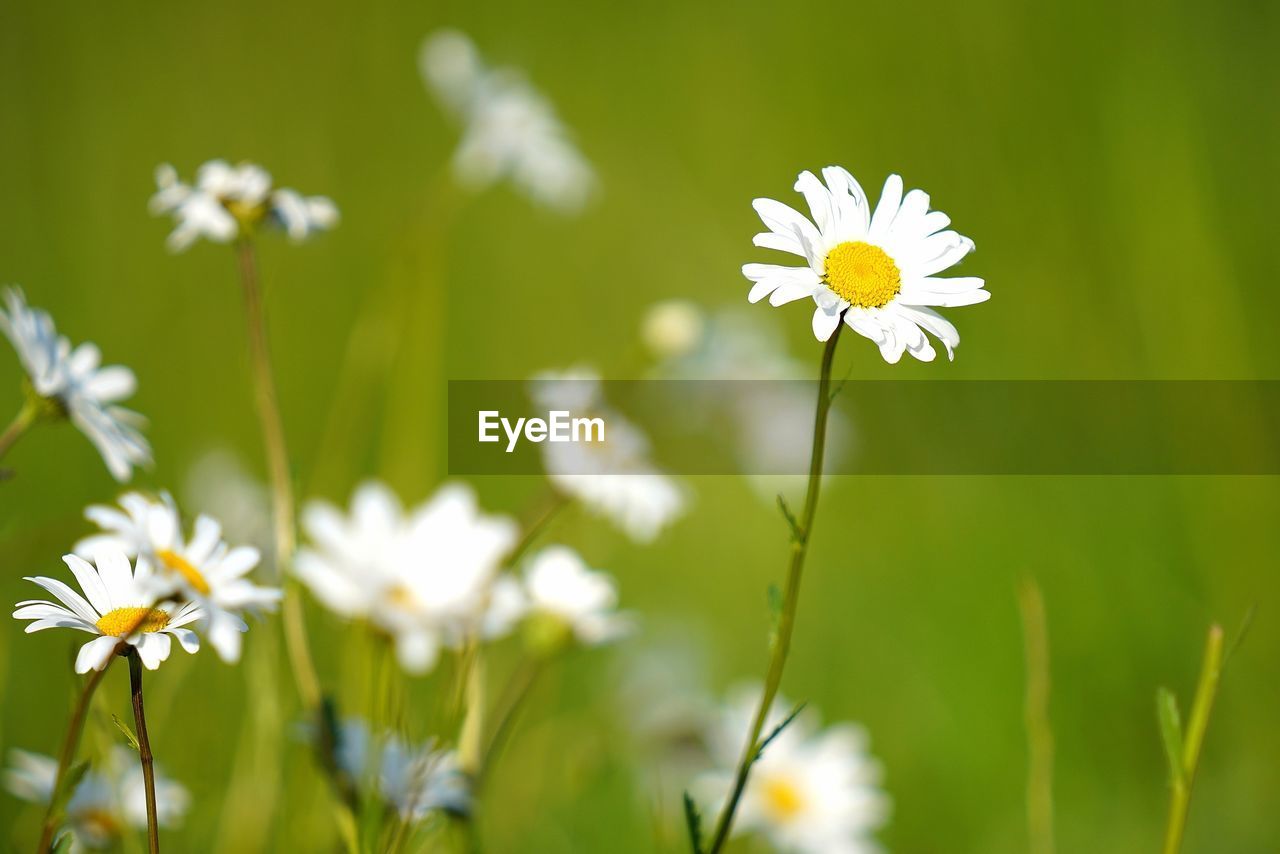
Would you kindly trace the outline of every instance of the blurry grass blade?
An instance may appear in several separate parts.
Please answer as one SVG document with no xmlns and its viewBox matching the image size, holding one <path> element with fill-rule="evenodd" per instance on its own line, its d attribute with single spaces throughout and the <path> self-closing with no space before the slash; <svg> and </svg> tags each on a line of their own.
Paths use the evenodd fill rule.
<svg viewBox="0 0 1280 854">
<path fill-rule="evenodd" d="M 696 804 L 690 794 L 686 791 L 683 796 L 684 815 L 689 836 L 690 844 L 693 854 L 702 854 L 703 850 L 702 825 L 702 816 Z"/>
<path fill-rule="evenodd" d="M 137 738 L 130 727 L 116 715 L 112 713 L 112 719 L 115 726 L 124 736 L 130 747 L 136 752 L 140 749 Z"/>
<path fill-rule="evenodd" d="M 1162 687 L 1157 690 L 1157 712 L 1164 749 L 1169 769 L 1171 785 L 1181 785 L 1183 781 L 1182 756 L 1183 752 L 1183 740 L 1181 718 L 1176 699 L 1172 692 L 1166 688 Z"/>
<path fill-rule="evenodd" d="M 53 815 L 61 816 L 79 784 L 87 772 L 90 763 L 86 760 L 72 765 L 68 770 L 59 788 L 53 793 L 50 811 Z"/>
<path fill-rule="evenodd" d="M 771 632 L 775 631 L 776 627 L 781 615 L 783 604 L 783 597 L 780 588 L 775 584 L 770 584 L 767 590 L 767 599 L 769 611 Z"/>
<path fill-rule="evenodd" d="M 787 717 L 781 722 L 764 738 L 756 752 L 753 761 L 758 761 L 767 746 L 783 732 L 797 717 L 803 710 L 807 704 L 807 701 L 802 701 L 796 705 Z"/>
</svg>

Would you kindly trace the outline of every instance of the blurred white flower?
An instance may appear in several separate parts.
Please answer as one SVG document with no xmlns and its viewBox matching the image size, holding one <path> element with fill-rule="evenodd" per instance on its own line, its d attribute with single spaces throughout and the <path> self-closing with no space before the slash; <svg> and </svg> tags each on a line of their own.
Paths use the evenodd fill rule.
<svg viewBox="0 0 1280 854">
<path fill-rule="evenodd" d="M 579 500 L 590 510 L 608 519 L 636 541 L 648 542 L 685 511 L 685 496 L 676 483 L 649 463 L 649 444 L 646 437 L 623 417 L 609 408 L 600 393 L 598 375 L 589 368 L 577 368 L 564 372 L 545 372 L 535 376 L 531 384 L 531 395 L 537 404 L 546 408 L 569 409 L 576 417 L 601 415 L 607 424 L 604 442 L 548 442 L 541 445 L 544 465 L 552 485 L 564 495 Z"/>
<path fill-rule="evenodd" d="M 114 404 L 131 396 L 137 387 L 133 371 L 121 366 L 101 366 L 101 353 L 93 343 L 84 343 L 73 348 L 66 337 L 58 335 L 51 317 L 45 311 L 28 307 L 21 289 L 7 288 L 4 293 L 7 311 L 0 310 L 0 329 L 14 346 L 34 392 L 42 404 L 41 417 L 67 417 L 96 447 L 112 475 L 119 481 L 128 481 L 134 466 L 150 464 L 151 448 L 137 428 L 144 422 L 141 416 Z"/>
<path fill-rule="evenodd" d="M 870 854 L 881 850 L 872 835 L 888 820 L 889 800 L 879 788 L 881 775 L 879 764 L 867 754 L 867 736 L 861 728 L 848 723 L 817 730 L 815 713 L 806 709 L 769 743 L 753 767 L 733 825 L 736 833 L 761 833 L 780 851 L 796 854 Z M 760 698 L 760 688 L 737 691 L 716 727 L 707 736 L 713 754 L 724 770 L 704 775 L 696 785 L 709 800 L 725 801 L 733 778 L 733 772 Z M 772 733 L 791 711 L 786 699 L 777 697 L 764 731 Z"/>
<path fill-rule="evenodd" d="M 136 753 L 118 744 L 109 753 L 106 762 L 87 771 L 75 788 L 67 804 L 64 827 L 74 835 L 73 852 L 77 846 L 87 849 L 106 849 L 118 843 L 127 828 L 142 829 L 147 828 L 146 793 L 142 772 Z M 47 804 L 52 796 L 57 774 L 57 761 L 50 757 L 13 748 L 10 752 L 10 765 L 4 772 L 4 786 L 16 797 L 37 804 Z M 178 824 L 189 807 L 190 798 L 186 788 L 163 775 L 157 765 L 155 776 L 157 819 L 160 826 L 169 827 Z"/>
<path fill-rule="evenodd" d="M 183 491 L 184 503 L 191 510 L 208 514 L 221 521 L 226 537 L 257 546 L 261 550 L 269 551 L 272 543 L 272 516 L 269 491 L 245 466 L 239 457 L 226 448 L 215 448 L 204 453 L 188 468 Z"/>
<path fill-rule="evenodd" d="M 155 499 L 134 491 L 119 497 L 120 508 L 98 505 L 88 507 L 84 515 L 103 530 L 79 541 L 72 549 L 79 555 L 88 559 L 104 551 L 120 551 L 149 565 L 156 599 L 179 596 L 200 605 L 200 627 L 223 660 L 230 663 L 240 660 L 242 634 L 248 627 L 241 614 L 274 610 L 282 595 L 281 589 L 258 586 L 245 577 L 260 561 L 260 552 L 253 546 L 230 547 L 222 538 L 221 524 L 205 514 L 196 518 L 190 539 L 183 536 L 180 513 L 168 492 Z"/>
<path fill-rule="evenodd" d="M 196 603 L 156 602 L 154 581 L 149 565 L 139 560 L 136 571 L 122 550 L 102 550 L 96 557 L 96 567 L 73 554 L 63 557 L 85 595 L 81 595 L 59 580 L 39 576 L 26 578 L 54 596 L 59 601 L 30 600 L 19 602 L 13 615 L 15 619 L 32 621 L 26 628 L 27 633 L 53 628 L 68 628 L 98 636 L 81 647 L 75 662 L 75 671 L 81 674 L 105 668 L 119 641 L 125 637 L 148 669 L 154 670 L 169 656 L 172 636 L 190 654 L 199 650 L 199 638 L 185 626 L 202 618 Z"/>
<path fill-rule="evenodd" d="M 327 502 L 311 502 L 304 510 L 302 522 L 312 544 L 299 552 L 293 570 L 321 602 L 341 616 L 365 619 L 394 638 L 399 662 L 408 673 L 423 673 L 433 668 L 441 646 L 456 646 L 483 629 L 500 562 L 517 540 L 517 525 L 508 518 L 482 514 L 471 489 L 463 484 L 446 484 L 430 500 L 407 513 L 394 493 L 382 483 L 367 483 L 353 496 L 349 518 Z"/>
<path fill-rule="evenodd" d="M 331 200 L 322 196 L 305 197 L 289 188 L 274 188 L 270 174 L 255 164 L 245 162 L 233 166 L 222 160 L 211 160 L 199 167 L 194 185 L 183 183 L 172 165 L 164 164 L 157 167 L 155 175 L 157 190 L 148 204 L 152 215 L 170 215 L 176 224 L 166 243 L 172 252 L 181 252 L 201 238 L 218 243 L 228 243 L 264 223 L 280 228 L 295 242 L 304 240 L 316 232 L 333 228 L 339 220 L 338 210 Z"/>
<path fill-rule="evenodd" d="M 602 644 L 618 638 L 630 630 L 632 623 L 628 617 L 616 611 L 618 595 L 613 580 L 607 573 L 590 569 L 575 551 L 565 546 L 548 546 L 528 559 L 524 572 L 523 587 L 525 615 L 533 620 L 549 622 L 559 635 L 562 631 L 578 642 L 589 646 Z"/>
<path fill-rule="evenodd" d="M 846 170 L 835 166 L 822 169 L 825 184 L 809 171 L 802 172 L 795 185 L 808 204 L 812 220 L 786 205 L 770 199 L 756 199 L 752 204 L 769 231 L 756 235 L 754 245 L 802 256 L 807 266 L 791 267 L 753 263 L 744 265 L 743 274 L 754 283 L 748 298 L 754 303 L 768 296 L 774 306 L 810 297 L 816 305 L 812 328 L 818 340 L 827 341 L 841 321 L 878 345 L 885 361 L 896 364 L 905 350 L 918 360 L 931 361 L 936 354 L 924 332 L 939 338 L 951 359 L 960 340 L 956 328 L 930 307 L 955 307 L 980 303 L 990 298 L 980 277 L 937 278 L 937 274 L 959 263 L 974 247 L 972 240 L 946 228 L 951 220 L 942 212 L 929 210 L 929 195 L 917 189 L 903 195 L 903 180 L 896 174 L 887 178 L 874 214 L 860 185 Z"/>
<path fill-rule="evenodd" d="M 548 100 L 513 69 L 488 69 L 468 36 L 454 30 L 441 30 L 426 38 L 419 53 L 419 66 L 423 79 L 447 113 L 462 126 L 462 137 L 453 159 L 453 170 L 460 183 L 480 190 L 503 180 L 510 180 L 517 189 L 536 202 L 568 214 L 582 209 L 595 183 L 592 167 L 578 150 Z"/>
<path fill-rule="evenodd" d="M 358 719 L 348 719 L 340 726 L 336 751 L 338 766 L 358 785 L 363 781 L 374 781 L 381 797 L 406 823 L 419 821 L 435 810 L 461 815 L 467 814 L 471 804 L 471 794 L 467 776 L 461 772 L 455 751 L 435 748 L 434 742 L 412 746 L 395 734 L 387 733 L 377 740 L 372 738 L 367 723 Z"/>
<path fill-rule="evenodd" d="M 641 336 L 644 343 L 655 356 L 662 359 L 677 359 L 694 351 L 702 341 L 706 319 L 701 309 L 695 304 L 687 300 L 673 299 L 656 303 L 647 310 L 642 321 Z"/>
</svg>

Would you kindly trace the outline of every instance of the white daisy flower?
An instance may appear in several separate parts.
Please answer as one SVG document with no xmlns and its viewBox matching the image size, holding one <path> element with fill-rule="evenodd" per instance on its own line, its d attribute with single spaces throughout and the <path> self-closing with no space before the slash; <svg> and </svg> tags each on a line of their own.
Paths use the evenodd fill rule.
<svg viewBox="0 0 1280 854">
<path fill-rule="evenodd" d="M 117 645 L 122 639 L 136 650 L 144 666 L 153 670 L 170 655 L 171 638 L 176 638 L 183 649 L 192 654 L 199 649 L 199 638 L 186 626 L 202 618 L 196 603 L 157 602 L 149 566 L 140 560 L 136 570 L 122 551 L 105 549 L 95 557 L 96 567 L 73 553 L 62 558 L 76 578 L 84 594 L 80 595 L 62 581 L 42 576 L 25 578 L 51 593 L 58 601 L 31 600 L 19 602 L 13 615 L 15 619 L 32 621 L 26 628 L 27 634 L 51 628 L 69 628 L 98 636 L 81 647 L 75 662 L 75 671 L 80 674 L 106 667 Z"/>
<path fill-rule="evenodd" d="M 463 484 L 446 484 L 429 500 L 407 514 L 398 498 L 386 486 L 372 482 L 361 487 L 353 498 L 350 517 L 325 502 L 313 502 L 304 509 L 302 523 L 313 545 L 300 551 L 292 569 L 322 603 L 343 617 L 366 619 L 394 638 L 400 665 L 410 673 L 423 673 L 433 668 L 441 646 L 455 646 L 482 629 L 500 562 L 516 542 L 518 528 L 512 519 L 482 514 L 471 489 Z"/>
<path fill-rule="evenodd" d="M 407 822 L 419 821 L 436 810 L 464 816 L 470 811 L 471 793 L 466 775 L 461 771 L 456 753 L 452 750 L 436 749 L 432 740 L 422 745 L 410 745 L 395 734 L 384 734 L 379 743 L 374 745 L 366 722 L 348 718 L 339 728 L 336 756 L 339 768 L 355 781 L 372 780 L 377 784 L 379 796 Z M 377 761 L 374 765 L 372 754 L 376 752 Z"/>
<path fill-rule="evenodd" d="M 444 109 L 463 126 L 462 139 L 452 161 L 455 175 L 463 185 L 480 190 L 506 179 L 533 201 L 563 212 L 577 212 L 585 203 L 595 182 L 592 168 L 574 144 L 551 104 L 514 69 L 488 69 L 468 36 L 453 30 L 442 30 L 424 40 L 418 63 L 424 80 Z"/>
<path fill-rule="evenodd" d="M 271 176 L 262 167 L 247 162 L 233 166 L 222 160 L 211 160 L 198 169 L 194 186 L 183 183 L 172 165 L 162 164 L 155 171 L 157 190 L 148 204 L 153 215 L 171 215 L 176 225 L 166 242 L 170 250 L 179 253 L 201 238 L 217 243 L 228 243 L 251 232 L 259 225 L 265 223 L 282 229 L 295 243 L 304 240 L 315 232 L 332 229 L 339 220 L 338 210 L 331 200 L 322 196 L 306 197 L 289 188 L 274 188 Z"/>
<path fill-rule="evenodd" d="M 753 303 L 768 297 L 774 306 L 810 297 L 816 304 L 812 327 L 818 340 L 827 341 L 842 318 L 850 328 L 877 344 L 885 361 L 895 364 L 905 351 L 923 362 L 936 357 L 925 331 L 939 339 L 952 359 L 959 340 L 958 330 L 931 307 L 958 307 L 984 302 L 990 297 L 980 277 L 938 278 L 938 274 L 958 264 L 975 247 L 971 240 L 947 228 L 951 220 L 944 213 L 929 210 L 929 196 L 919 189 L 903 194 L 903 181 L 897 174 L 888 177 L 874 214 L 860 185 L 846 170 L 835 166 L 822 169 L 825 184 L 809 171 L 801 173 L 794 188 L 806 198 L 813 221 L 785 204 L 769 199 L 755 199 L 753 206 L 769 230 L 754 237 L 754 245 L 791 253 L 805 259 L 807 266 L 793 267 L 754 263 L 744 265 L 743 274 L 754 283 L 748 298 Z"/>
<path fill-rule="evenodd" d="M 147 827 L 146 794 L 143 776 L 136 753 L 118 744 L 110 752 L 105 763 L 86 772 L 77 785 L 66 806 L 64 825 L 73 835 L 73 850 L 110 848 L 120 841 L 126 828 L 143 829 Z M 57 775 L 57 761 L 50 757 L 13 748 L 10 752 L 10 767 L 4 771 L 4 786 L 16 797 L 37 804 L 47 804 L 52 796 Z M 179 823 L 189 807 L 190 798 L 186 788 L 163 775 L 157 765 L 155 776 L 157 819 L 160 826 L 171 827 Z"/>
<path fill-rule="evenodd" d="M 631 629 L 631 620 L 616 611 L 618 595 L 612 578 L 604 572 L 591 570 L 575 551 L 565 546 L 549 546 L 528 559 L 525 571 L 523 590 L 525 598 L 524 610 L 531 619 L 545 620 L 566 632 L 579 642 L 589 646 L 602 644 L 618 638 Z"/>
<path fill-rule="evenodd" d="M 112 475 L 119 481 L 128 481 L 134 466 L 150 464 L 151 448 L 137 428 L 144 422 L 140 416 L 115 404 L 134 394 L 136 383 L 133 371 L 121 366 L 101 366 L 101 353 L 93 343 L 83 343 L 73 348 L 67 338 L 58 334 L 48 312 L 28 307 L 21 289 L 7 288 L 4 293 L 7 310 L 0 310 L 0 329 L 14 346 L 34 392 L 41 402 L 41 417 L 67 417 L 85 435 L 98 450 Z"/>
<path fill-rule="evenodd" d="M 543 408 L 570 410 L 576 417 L 602 415 L 608 427 L 603 442 L 541 443 L 541 449 L 548 478 L 554 487 L 566 496 L 579 500 L 590 510 L 608 519 L 637 542 L 649 542 L 685 511 L 685 496 L 676 483 L 649 462 L 649 442 L 641 431 L 607 406 L 600 395 L 598 375 L 586 368 L 576 368 L 562 373 L 548 372 L 536 376 L 531 385 L 533 400 Z"/>
<path fill-rule="evenodd" d="M 879 787 L 881 772 L 878 763 L 867 754 L 867 736 L 861 728 L 850 724 L 837 725 L 818 731 L 814 713 L 806 709 L 769 743 L 753 767 L 733 824 L 735 833 L 761 833 L 780 851 L 796 854 L 870 854 L 881 851 L 872 834 L 887 821 L 890 803 Z M 725 769 L 734 769 L 760 699 L 759 687 L 738 692 L 716 727 L 708 735 L 709 747 Z M 702 777 L 698 789 L 723 801 L 732 782 L 734 772 L 726 770 Z M 777 697 L 764 732 L 769 733 L 784 721 L 791 708 L 785 699 Z"/>
<path fill-rule="evenodd" d="M 222 540 L 220 523 L 205 514 L 196 518 L 191 538 L 184 538 L 180 514 L 171 496 L 164 492 L 157 500 L 136 492 L 120 496 L 120 508 L 98 505 L 87 507 L 85 515 L 103 531 L 80 540 L 72 549 L 85 558 L 109 549 L 144 561 L 153 570 L 148 576 L 157 599 L 178 596 L 196 603 L 200 609 L 202 629 L 224 662 L 238 662 L 241 650 L 241 635 L 248 627 L 241 614 L 274 610 L 282 595 L 281 589 L 255 585 L 245 577 L 260 561 L 260 550 L 251 546 L 231 547 Z"/>
</svg>

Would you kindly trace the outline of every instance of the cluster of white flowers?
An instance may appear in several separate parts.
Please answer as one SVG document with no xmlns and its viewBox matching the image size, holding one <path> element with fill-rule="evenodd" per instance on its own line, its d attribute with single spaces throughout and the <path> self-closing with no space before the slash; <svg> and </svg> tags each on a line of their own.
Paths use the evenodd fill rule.
<svg viewBox="0 0 1280 854">
<path fill-rule="evenodd" d="M 813 331 L 818 340 L 827 341 L 842 320 L 852 330 L 876 343 L 885 361 L 895 364 L 906 351 L 920 361 L 931 361 L 936 355 L 924 332 L 939 338 L 951 359 L 960 340 L 956 328 L 931 307 L 969 306 L 990 298 L 980 277 L 941 278 L 936 275 L 956 265 L 975 248 L 972 241 L 947 227 L 951 221 L 945 213 L 929 210 L 930 196 L 917 188 L 903 195 L 903 180 L 897 175 L 889 175 L 874 213 L 857 179 L 840 166 L 822 169 L 825 184 L 809 171 L 801 172 L 794 189 L 804 195 L 813 220 L 786 205 L 770 199 L 757 199 L 752 203 L 768 231 L 755 235 L 755 245 L 801 256 L 807 266 L 793 267 L 754 263 L 744 265 L 743 274 L 754 283 L 748 298 L 753 303 L 768 297 L 774 307 L 805 298 L 814 300 Z"/>
<path fill-rule="evenodd" d="M 619 634 L 623 619 L 612 612 L 617 597 L 607 576 L 591 571 L 567 548 L 549 549 L 530 559 L 524 580 L 503 571 L 503 561 L 517 542 L 517 525 L 508 518 L 483 514 L 470 487 L 449 483 L 423 504 L 408 511 L 389 487 L 373 481 L 360 487 L 353 497 L 349 514 L 323 501 L 311 502 L 303 511 L 303 526 L 311 541 L 297 556 L 293 571 L 325 606 L 345 618 L 366 620 L 394 640 L 398 659 L 405 671 L 419 674 L 433 669 L 442 648 L 458 648 L 471 639 L 493 640 L 508 633 L 527 616 L 547 615 L 563 620 L 575 638 L 586 645 L 603 642 Z"/>
<path fill-rule="evenodd" d="M 556 489 L 612 522 L 637 542 L 648 542 L 685 511 L 686 497 L 678 485 L 649 461 L 649 442 L 641 431 L 608 406 L 601 393 L 599 375 L 590 368 L 581 367 L 559 372 L 544 372 L 536 376 L 531 385 L 531 397 L 542 408 L 570 410 L 577 416 L 602 415 L 609 427 L 603 442 L 545 443 L 541 445 L 544 465 L 549 479 Z"/>
<path fill-rule="evenodd" d="M 4 291 L 5 309 L 0 311 L 0 329 L 14 346 L 41 409 L 40 417 L 66 417 L 90 440 L 100 453 L 112 475 L 119 481 L 129 480 L 134 466 L 150 464 L 151 448 L 138 429 L 142 423 L 142 417 L 116 404 L 132 395 L 136 388 L 135 375 L 123 366 L 101 366 L 101 352 L 93 343 L 84 343 L 73 347 L 65 336 L 59 336 L 48 312 L 29 307 L 21 290 L 10 287 Z"/>
<path fill-rule="evenodd" d="M 572 141 L 551 104 L 514 69 L 487 67 L 470 38 L 455 30 L 442 30 L 425 39 L 420 52 L 419 67 L 424 80 L 444 109 L 462 126 L 462 138 L 453 158 L 454 174 L 464 185 L 480 189 L 506 179 L 535 202 L 568 213 L 582 208 L 594 184 L 593 170 Z"/>
<path fill-rule="evenodd" d="M 181 182 L 175 168 L 167 163 L 156 168 L 157 191 L 150 200 L 149 209 L 155 215 L 170 215 L 176 224 L 166 243 L 172 252 L 183 251 L 201 238 L 217 243 L 227 243 L 247 234 L 262 223 L 281 228 L 293 241 L 302 241 L 317 231 L 332 229 L 340 217 L 334 203 L 325 196 L 304 196 L 291 189 L 274 187 L 269 173 L 258 165 L 246 162 L 235 165 L 216 159 L 199 166 L 194 184 Z"/>
<path fill-rule="evenodd" d="M 72 852 L 81 849 L 110 849 L 118 845 L 126 828 L 147 828 L 147 816 L 143 774 L 134 752 L 122 746 L 115 746 L 100 765 L 86 772 L 72 792 L 65 809 L 65 826 L 73 836 Z M 10 752 L 10 767 L 5 770 L 3 779 L 7 789 L 18 798 L 39 804 L 48 804 L 53 795 L 56 783 L 57 762 L 51 757 L 15 749 Z M 188 808 L 190 798 L 185 787 L 164 776 L 157 768 L 155 779 L 156 810 L 159 824 L 168 828 L 180 822 Z"/>
<path fill-rule="evenodd" d="M 815 712 L 805 709 L 770 741 L 755 763 L 742 796 L 734 828 L 737 833 L 761 833 L 780 851 L 792 854 L 872 854 L 881 850 L 872 834 L 888 820 L 890 802 L 880 788 L 881 768 L 867 753 L 867 736 L 861 728 L 848 723 L 818 730 Z M 711 756 L 722 770 L 706 773 L 694 786 L 711 804 L 726 799 L 742 746 L 748 735 L 761 692 L 758 686 L 737 691 L 707 735 Z M 791 707 L 779 696 L 764 730 L 769 734 L 784 722 Z"/>
<path fill-rule="evenodd" d="M 58 601 L 30 600 L 18 603 L 14 618 L 29 621 L 27 633 L 53 628 L 70 628 L 96 636 L 81 648 L 74 667 L 78 673 L 104 669 L 121 641 L 136 650 L 145 667 L 155 669 L 170 655 L 172 638 L 187 652 L 195 653 L 201 642 L 192 625 L 205 633 L 223 660 L 234 663 L 240 657 L 241 633 L 248 629 L 242 614 L 273 610 L 282 593 L 277 589 L 257 586 L 244 577 L 258 564 L 258 551 L 251 547 L 231 547 L 222 540 L 220 525 L 209 516 L 198 517 L 191 538 L 184 538 L 177 509 L 168 495 L 153 500 L 137 492 L 121 497 L 122 510 L 99 506 L 89 507 L 85 514 L 103 528 L 103 533 L 81 540 L 64 559 L 82 593 L 54 578 L 39 576 L 26 578 L 52 595 Z"/>
<path fill-rule="evenodd" d="M 356 782 L 371 781 L 384 803 L 398 814 L 403 822 L 418 822 L 437 810 L 456 815 L 467 815 L 471 806 L 470 781 L 460 768 L 457 752 L 438 748 L 432 740 L 420 745 L 411 745 L 395 733 L 383 733 L 375 738 L 364 720 L 348 718 L 338 729 L 335 755 L 339 769 Z"/>
</svg>

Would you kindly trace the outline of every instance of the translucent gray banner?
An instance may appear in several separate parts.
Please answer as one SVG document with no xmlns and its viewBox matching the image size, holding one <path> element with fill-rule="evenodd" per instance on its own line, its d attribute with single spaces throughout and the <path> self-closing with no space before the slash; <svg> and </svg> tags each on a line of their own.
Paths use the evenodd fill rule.
<svg viewBox="0 0 1280 854">
<path fill-rule="evenodd" d="M 1280 475 L 1280 381 L 851 381 L 835 384 L 827 470 L 829 474 L 922 475 Z M 652 471 L 692 475 L 797 475 L 808 471 L 817 383 L 804 381 L 608 381 L 562 379 L 551 381 L 450 381 L 448 467 L 452 475 L 599 474 L 641 474 Z"/>
</svg>

